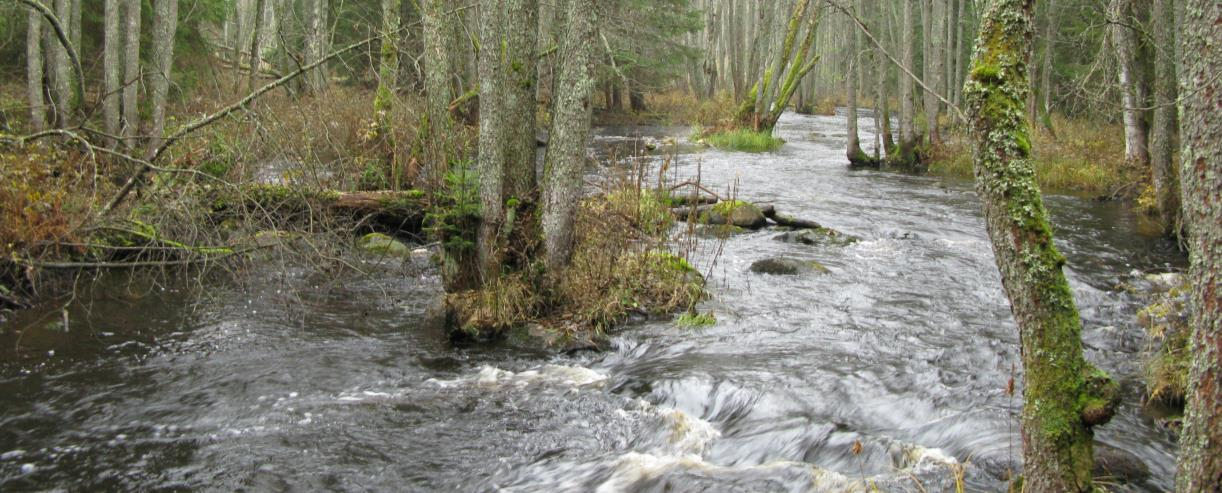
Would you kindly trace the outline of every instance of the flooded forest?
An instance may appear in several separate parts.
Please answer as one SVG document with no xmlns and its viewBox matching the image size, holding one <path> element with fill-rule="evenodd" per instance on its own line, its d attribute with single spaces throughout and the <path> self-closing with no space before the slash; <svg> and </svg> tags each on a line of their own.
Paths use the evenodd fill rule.
<svg viewBox="0 0 1222 493">
<path fill-rule="evenodd" d="M 1222 492 L 1222 3 L 1214 0 L 34 0 L 0 2 L 0 491 L 955 492 Z"/>
</svg>

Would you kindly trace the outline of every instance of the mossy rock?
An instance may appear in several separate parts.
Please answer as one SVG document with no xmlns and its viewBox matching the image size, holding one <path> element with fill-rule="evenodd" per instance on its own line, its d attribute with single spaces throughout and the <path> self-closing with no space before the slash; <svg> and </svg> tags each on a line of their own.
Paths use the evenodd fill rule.
<svg viewBox="0 0 1222 493">
<path fill-rule="evenodd" d="M 767 226 L 767 219 L 760 208 L 748 202 L 737 200 L 719 202 L 700 215 L 700 222 L 710 224 L 724 224 L 736 226 L 741 228 L 756 229 Z"/>
<path fill-rule="evenodd" d="M 370 253 L 385 256 L 400 257 L 405 258 L 411 256 L 411 249 L 405 244 L 387 235 L 380 233 L 370 233 L 361 237 L 357 242 L 358 247 Z"/>
<path fill-rule="evenodd" d="M 750 266 L 750 271 L 757 274 L 780 275 L 829 274 L 830 270 L 817 261 L 811 260 L 802 260 L 782 257 L 780 258 L 770 258 L 757 261 Z"/>
<path fill-rule="evenodd" d="M 697 226 L 696 233 L 699 236 L 709 238 L 727 238 L 733 236 L 749 233 L 748 229 L 730 224 L 705 224 Z"/>
</svg>

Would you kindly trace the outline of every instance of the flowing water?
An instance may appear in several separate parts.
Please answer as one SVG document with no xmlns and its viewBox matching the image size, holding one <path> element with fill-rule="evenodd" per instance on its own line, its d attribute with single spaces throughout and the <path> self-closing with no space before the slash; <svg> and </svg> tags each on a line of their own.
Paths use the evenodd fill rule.
<svg viewBox="0 0 1222 493">
<path fill-rule="evenodd" d="M 862 238 L 850 246 L 807 246 L 773 241 L 776 231 L 763 230 L 701 245 L 694 260 L 710 277 L 714 298 L 700 307 L 717 315 L 716 326 L 684 330 L 668 320 L 634 323 L 616 332 L 609 352 L 557 355 L 509 345 L 452 347 L 428 310 L 439 293 L 437 276 L 419 259 L 401 265 L 366 261 L 367 275 L 322 273 L 269 262 L 253 265 L 240 285 L 218 280 L 155 283 L 118 279 L 100 282 L 67 309 L 19 313 L 0 328 L 0 490 L 488 491 L 844 491 L 872 484 L 884 491 L 953 491 L 958 476 L 970 491 L 999 491 L 1018 457 L 1017 399 L 1006 394 L 1007 381 L 1018 372 L 1017 338 L 970 183 L 948 183 L 926 176 L 848 170 L 843 163 L 844 118 L 786 115 L 778 133 L 789 142 L 777 153 L 753 155 L 687 147 L 670 171 L 680 178 L 697 175 L 716 190 L 738 186 L 738 195 Z M 1099 442 L 1148 466 L 1151 479 L 1116 489 L 1151 492 L 1171 487 L 1174 440 L 1141 412 L 1139 352 L 1145 341 L 1133 318 L 1141 299 L 1116 287 L 1136 270 L 1164 270 L 1183 262 L 1168 244 L 1136 234 L 1136 220 L 1119 205 L 1068 197 L 1047 198 L 1084 322 L 1087 357 L 1123 381 L 1126 401 L 1119 415 L 1098 433 Z M 824 276 L 767 276 L 747 272 L 753 260 L 781 256 L 818 260 L 832 271 Z M 595 147 L 636 145 L 632 132 L 685 139 L 686 129 L 603 129 Z"/>
</svg>

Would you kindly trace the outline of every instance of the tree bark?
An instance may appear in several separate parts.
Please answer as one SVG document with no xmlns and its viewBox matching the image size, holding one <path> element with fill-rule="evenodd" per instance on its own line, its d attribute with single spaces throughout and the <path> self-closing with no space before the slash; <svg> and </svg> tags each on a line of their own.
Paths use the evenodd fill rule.
<svg viewBox="0 0 1222 493">
<path fill-rule="evenodd" d="M 568 265 L 573 253 L 576 208 L 582 193 L 582 178 L 586 161 L 586 146 L 589 136 L 592 105 L 590 100 L 594 84 L 593 71 L 595 32 L 595 8 L 593 0 L 567 0 L 567 22 L 559 74 L 560 86 L 569 89 L 556 96 L 550 142 L 546 152 L 546 169 L 543 195 L 542 228 L 544 237 L 545 265 L 550 273 L 555 274 Z"/>
<path fill-rule="evenodd" d="M 172 72 L 174 42 L 177 24 L 178 0 L 158 0 L 155 4 L 153 23 L 153 36 L 152 57 L 153 69 L 150 83 L 151 127 L 148 149 L 149 160 L 164 138 L 166 107 Z"/>
<path fill-rule="evenodd" d="M 1023 492 L 1085 492 L 1094 490 L 1091 477 L 1093 428 L 1110 420 L 1118 398 L 1118 388 L 1111 379 L 1084 359 L 1080 335 L 1081 324 L 1071 291 L 1062 269 L 1066 259 L 1054 247 L 1052 233 L 1036 181 L 1031 158 L 1031 141 L 1023 106 L 1030 90 L 1027 67 L 1033 51 L 1033 0 L 992 0 L 985 15 L 965 93 L 974 147 L 976 189 L 981 201 L 994 254 L 1019 332 L 1024 372 L 1022 426 L 1024 469 L 1022 484 Z"/>
<path fill-rule="evenodd" d="M 400 189 L 402 174 L 397 158 L 391 125 L 391 113 L 393 109 L 399 69 L 399 39 L 398 32 L 400 21 L 401 0 L 381 0 L 382 19 L 380 51 L 378 74 L 378 84 L 374 100 L 374 114 L 377 130 L 376 138 L 380 143 L 389 167 L 391 187 L 394 191 Z"/>
<path fill-rule="evenodd" d="M 1188 226 L 1190 266 L 1188 277 L 1191 287 L 1192 357 L 1183 433 L 1181 437 L 1176 490 L 1181 493 L 1215 491 L 1222 485 L 1222 111 L 1222 84 L 1217 77 L 1218 60 L 1222 59 L 1222 4 L 1214 0 L 1187 0 L 1183 15 L 1181 94 L 1180 110 L 1182 117 L 1181 183 L 1185 222 Z"/>
<path fill-rule="evenodd" d="M 124 56 L 122 102 L 122 117 L 123 121 L 122 134 L 124 138 L 124 145 L 129 148 L 136 148 L 135 136 L 139 134 L 140 122 L 139 118 L 138 97 L 141 79 L 140 56 L 141 0 L 124 0 Z"/>
<path fill-rule="evenodd" d="M 121 49 L 122 39 L 119 31 L 121 10 L 120 6 L 121 0 L 105 0 L 104 11 L 104 44 L 103 63 L 104 81 L 103 110 L 104 130 L 111 135 L 116 136 L 121 133 L 120 122 L 121 82 Z M 115 147 L 119 141 L 111 141 L 110 146 Z"/>
<path fill-rule="evenodd" d="M 53 103 L 55 114 L 56 126 L 60 128 L 67 126 L 73 106 L 69 57 L 65 48 L 58 41 L 51 44 Z M 60 19 L 61 25 L 71 39 L 71 24 L 72 0 L 55 0 L 55 16 Z"/>
<path fill-rule="evenodd" d="M 258 86 L 258 80 L 261 72 L 262 58 L 261 47 L 262 49 L 263 39 L 265 4 L 265 0 L 255 0 L 253 15 L 252 40 L 250 46 L 250 66 L 247 84 L 247 92 L 253 92 Z M 252 108 L 255 103 L 252 101 Z"/>
<path fill-rule="evenodd" d="M 855 25 L 850 25 L 852 30 L 848 37 L 849 45 L 846 76 L 846 92 L 848 100 L 847 109 L 847 157 L 851 165 L 870 165 L 874 162 L 861 149 L 858 131 L 858 79 L 857 74 L 859 70 L 858 53 L 860 42 L 860 32 Z"/>
<path fill-rule="evenodd" d="M 423 0 L 422 11 L 423 36 L 425 55 L 425 81 L 426 103 L 430 136 L 430 142 L 426 147 L 426 153 L 430 154 L 430 179 L 435 187 L 440 187 L 444 180 L 444 176 L 448 167 L 450 134 L 453 124 L 448 106 L 454 98 L 451 81 L 455 70 L 447 37 L 451 29 L 452 15 L 446 12 L 446 2 L 442 0 Z"/>
<path fill-rule="evenodd" d="M 46 103 L 44 97 L 44 62 L 42 50 L 42 15 L 31 9 L 28 14 L 27 25 L 26 51 L 27 63 L 27 97 L 31 113 L 31 126 L 34 131 L 44 130 L 46 126 Z"/>
<path fill-rule="evenodd" d="M 1176 93 L 1177 79 L 1173 49 L 1175 38 L 1173 28 L 1174 20 L 1172 0 L 1154 0 L 1151 17 L 1154 29 L 1155 66 L 1153 123 L 1150 137 L 1152 182 L 1157 210 L 1165 232 L 1170 234 L 1176 232 L 1180 216 L 1180 192 L 1178 188 L 1178 170 L 1173 161 L 1173 143 L 1176 121 Z"/>
<path fill-rule="evenodd" d="M 924 74 L 922 78 L 929 90 L 924 92 L 924 106 L 926 121 L 926 133 L 927 141 L 930 146 L 935 146 L 939 144 L 940 140 L 938 129 L 938 118 L 940 111 L 940 103 L 935 92 L 940 90 L 941 56 L 941 33 L 940 29 L 941 19 L 941 0 L 925 0 L 925 9 L 924 22 L 925 34 L 923 59 Z"/>
<path fill-rule="evenodd" d="M 1122 97 L 1122 109 L 1125 134 L 1125 154 L 1126 164 L 1134 169 L 1144 169 L 1149 163 L 1149 154 L 1141 109 L 1143 105 L 1136 77 L 1137 51 L 1136 35 L 1132 27 L 1135 20 L 1131 13 L 1133 0 L 1112 0 L 1109 10 L 1113 43 L 1116 53 L 1118 67 L 1119 87 Z"/>
<path fill-rule="evenodd" d="M 911 166 L 916 164 L 915 148 L 916 144 L 914 97 L 914 84 L 911 78 L 902 74 L 899 78 L 899 96 L 901 108 L 899 153 L 895 157 L 894 163 L 901 166 Z M 912 70 L 914 65 L 914 46 L 913 33 L 915 25 L 912 13 L 912 3 L 917 0 L 899 0 L 903 3 L 901 34 L 902 63 L 907 70 Z"/>
</svg>

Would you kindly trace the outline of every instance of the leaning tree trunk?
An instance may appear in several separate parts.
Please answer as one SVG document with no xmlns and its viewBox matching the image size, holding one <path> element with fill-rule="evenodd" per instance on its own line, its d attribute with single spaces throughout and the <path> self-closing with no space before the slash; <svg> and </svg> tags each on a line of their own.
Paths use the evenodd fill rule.
<svg viewBox="0 0 1222 493">
<path fill-rule="evenodd" d="M 105 0 L 104 13 L 104 45 L 103 62 L 104 80 L 103 111 L 104 129 L 110 136 L 118 136 L 120 132 L 121 62 L 120 58 L 122 39 L 120 32 L 120 6 L 121 0 Z M 118 144 L 118 140 L 109 142 L 112 147 Z"/>
<path fill-rule="evenodd" d="M 178 0 L 160 0 L 155 3 L 153 26 L 153 51 L 152 55 L 153 71 L 151 75 L 150 90 L 151 119 L 152 123 L 148 148 L 148 157 L 152 157 L 164 138 L 166 104 L 171 80 L 173 61 L 173 48 L 177 23 Z"/>
<path fill-rule="evenodd" d="M 595 8 L 593 0 L 567 0 L 566 30 L 563 41 L 559 72 L 559 86 L 568 89 L 558 94 L 555 100 L 550 144 L 547 149 L 541 221 L 544 238 L 545 266 L 550 273 L 556 274 L 570 263 L 574 246 L 574 227 L 576 210 L 582 191 L 582 178 L 586 161 L 586 145 L 589 137 L 592 106 L 591 101 L 594 79 Z"/>
<path fill-rule="evenodd" d="M 1218 60 L 1222 60 L 1222 4 L 1214 0 L 1187 0 L 1182 29 L 1183 70 L 1181 77 L 1182 148 L 1181 183 L 1191 265 L 1189 273 L 1193 333 L 1191 347 L 1192 360 L 1178 467 L 1176 490 L 1181 493 L 1215 491 L 1222 485 L 1222 111 L 1222 82 L 1218 78 Z"/>
<path fill-rule="evenodd" d="M 1136 75 L 1138 54 L 1136 36 L 1132 25 L 1134 18 L 1131 14 L 1132 0 L 1112 0 L 1109 10 L 1111 21 L 1111 32 L 1117 58 L 1119 83 L 1123 107 L 1122 111 L 1125 134 L 1125 163 L 1133 169 L 1145 169 L 1149 162 L 1149 157 L 1145 131 L 1140 108 L 1143 104 L 1139 95 L 1138 81 Z"/>
<path fill-rule="evenodd" d="M 42 50 L 42 15 L 32 9 L 28 12 L 27 25 L 26 51 L 27 63 L 27 97 L 31 113 L 31 121 L 32 130 L 37 131 L 45 129 L 47 112 L 43 89 L 44 65 Z"/>
<path fill-rule="evenodd" d="M 965 92 L 974 147 L 976 186 L 996 260 L 1019 332 L 1024 372 L 1022 426 L 1024 467 L 1023 492 L 1092 492 L 1092 427 L 1107 423 L 1114 411 L 1118 389 L 1111 379 L 1084 359 L 1080 336 L 1081 324 L 1072 293 L 1062 269 L 1066 259 L 1057 251 L 1036 181 L 1031 156 L 1031 142 L 1023 107 L 1030 89 L 1027 66 L 1032 55 L 1032 12 L 1034 0 L 992 0 L 985 15 Z"/>
<path fill-rule="evenodd" d="M 1172 140 L 1174 136 L 1176 121 L 1176 71 L 1173 49 L 1175 38 L 1172 0 L 1154 0 L 1151 16 L 1154 26 L 1155 49 L 1154 98 L 1155 106 L 1150 138 L 1152 182 L 1157 210 L 1165 233 L 1175 234 L 1180 215 L 1180 193 L 1178 187 L 1178 171 L 1173 161 Z"/>
</svg>

